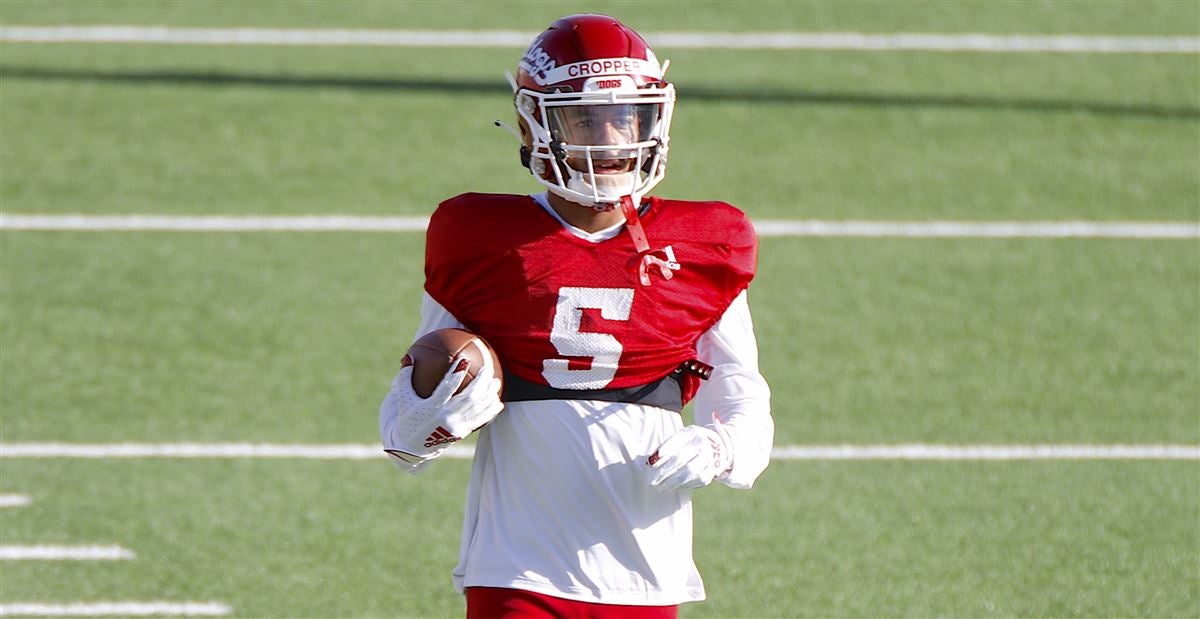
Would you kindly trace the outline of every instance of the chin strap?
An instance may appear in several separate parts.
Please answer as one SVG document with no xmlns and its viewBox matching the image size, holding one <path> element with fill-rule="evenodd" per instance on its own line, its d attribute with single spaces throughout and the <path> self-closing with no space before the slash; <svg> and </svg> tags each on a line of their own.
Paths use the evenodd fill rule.
<svg viewBox="0 0 1200 619">
<path fill-rule="evenodd" d="M 650 286 L 652 282 L 649 274 L 652 267 L 666 280 L 670 280 L 673 276 L 672 271 L 680 270 L 680 265 L 666 252 L 662 250 L 652 250 L 638 215 L 632 196 L 623 196 L 620 200 L 620 207 L 626 220 L 626 224 L 638 254 L 633 258 L 631 267 L 636 267 L 641 285 Z"/>
</svg>

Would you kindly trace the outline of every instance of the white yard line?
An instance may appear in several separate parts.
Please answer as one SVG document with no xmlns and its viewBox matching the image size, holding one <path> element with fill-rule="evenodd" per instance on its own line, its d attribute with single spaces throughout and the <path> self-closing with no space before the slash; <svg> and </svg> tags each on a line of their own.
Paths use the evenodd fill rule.
<svg viewBox="0 0 1200 619">
<path fill-rule="evenodd" d="M 162 215 L 17 215 L 0 213 L 0 229 L 18 230 L 69 231 L 171 231 L 196 232 L 346 231 L 363 232 L 408 232 L 423 231 L 428 223 L 428 217 L 344 216 L 184 216 Z"/>
<path fill-rule="evenodd" d="M 35 443 L 0 443 L 0 458 L 75 458 L 94 459 L 117 458 L 222 458 L 227 459 L 250 458 L 273 458 L 339 460 L 358 460 L 386 458 L 381 446 L 362 444 L 273 444 L 251 443 L 128 443 L 94 444 L 41 442 Z M 447 450 L 448 457 L 469 458 L 473 455 L 473 449 L 453 446 Z"/>
<path fill-rule="evenodd" d="M 0 508 L 25 507 L 31 505 L 31 499 L 28 495 L 8 494 L 0 494 Z"/>
<path fill-rule="evenodd" d="M 232 613 L 231 606 L 214 602 L 185 602 L 181 603 L 160 601 L 148 602 L 105 602 L 52 604 L 42 603 L 12 603 L 0 605 L 0 616 L 14 617 L 23 616 L 67 616 L 82 617 L 105 616 L 224 616 Z"/>
<path fill-rule="evenodd" d="M 1004 35 L 977 33 L 863 33 L 859 32 L 725 33 L 674 32 L 647 35 L 648 41 L 663 48 L 821 50 L 974 52 L 999 53 L 1200 53 L 1200 37 L 1060 35 Z"/>
<path fill-rule="evenodd" d="M 1177 445 L 1147 444 L 1117 445 L 1053 444 L 1031 445 L 949 445 L 927 444 L 897 444 L 886 445 L 780 446 L 773 451 L 771 459 L 780 460 L 991 460 L 995 461 L 1014 460 L 1200 460 L 1200 445 Z"/>
<path fill-rule="evenodd" d="M 26 560 L 45 561 L 85 561 L 108 560 L 131 560 L 135 558 L 134 552 L 119 546 L 110 545 L 0 545 L 0 561 Z"/>
<path fill-rule="evenodd" d="M 1158 444 L 1113 444 L 1105 445 L 1073 444 L 987 445 L 895 444 L 891 445 L 782 445 L 773 450 L 772 459 L 779 461 L 882 460 L 1200 460 L 1200 445 Z M 369 444 L 272 444 L 248 443 L 124 443 L 104 444 L 48 443 L 0 443 L 0 458 L 70 458 L 93 459 L 122 458 L 210 458 L 225 459 L 240 458 L 346 460 L 383 459 L 385 455 L 380 446 Z M 467 460 L 473 456 L 473 447 L 456 446 L 449 449 L 443 457 Z"/>
<path fill-rule="evenodd" d="M 1200 239 L 1200 223 L 1196 222 L 988 221 L 885 221 L 773 220 L 755 220 L 754 224 L 759 236 L 809 237 L 986 238 L 1122 238 L 1145 239 Z M 289 216 L 186 216 L 164 215 L 49 215 L 0 213 L 0 230 L 71 231 L 282 232 L 421 232 L 427 227 L 428 217 L 402 217 L 335 215 Z"/>
<path fill-rule="evenodd" d="M 650 44 L 663 49 L 737 49 L 974 52 L 993 53 L 1127 53 L 1188 54 L 1200 52 L 1200 37 L 1175 36 L 1014 35 L 970 33 L 762 32 L 652 32 L 645 35 Z M 96 26 L 0 26 L 0 41 L 36 43 L 122 43 L 198 45 L 367 46 L 414 47 L 494 47 L 524 49 L 537 34 L 533 31 L 492 30 L 462 31 L 354 29 L 188 28 L 100 25 Z"/>
<path fill-rule="evenodd" d="M 1149 239 L 1200 238 L 1200 223 L 1178 222 L 1119 222 L 1051 221 L 1018 222 L 1010 221 L 978 222 L 956 221 L 804 221 L 762 220 L 753 222 L 757 232 L 761 236 L 830 237 L 970 238 L 1126 238 Z"/>
</svg>

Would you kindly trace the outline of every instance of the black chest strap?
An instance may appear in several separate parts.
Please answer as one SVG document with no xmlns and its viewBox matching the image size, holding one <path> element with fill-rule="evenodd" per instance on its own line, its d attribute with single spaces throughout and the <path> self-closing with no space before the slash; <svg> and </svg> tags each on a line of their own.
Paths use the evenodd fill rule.
<svg viewBox="0 0 1200 619">
<path fill-rule="evenodd" d="M 683 409 L 682 390 L 678 373 L 674 372 L 660 379 L 644 385 L 617 389 L 578 390 L 574 389 L 559 389 L 525 380 L 506 372 L 504 376 L 504 387 L 501 399 L 506 402 L 553 400 L 586 400 L 640 404 L 656 407 L 680 413 Z"/>
</svg>

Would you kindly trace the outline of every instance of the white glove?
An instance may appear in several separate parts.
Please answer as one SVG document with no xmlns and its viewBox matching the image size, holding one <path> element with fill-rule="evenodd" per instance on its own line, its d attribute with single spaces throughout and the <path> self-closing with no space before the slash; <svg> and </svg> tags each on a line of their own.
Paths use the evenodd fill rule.
<svg viewBox="0 0 1200 619">
<path fill-rule="evenodd" d="M 665 493 L 706 486 L 715 478 L 729 470 L 732 465 L 732 454 L 719 422 L 714 418 L 714 426 L 687 426 L 664 441 L 648 459 L 650 486 Z"/>
<path fill-rule="evenodd" d="M 480 349 L 484 363 L 472 381 L 461 393 L 455 394 L 465 379 L 467 367 L 462 356 L 454 358 L 446 374 L 428 398 L 421 398 L 412 387 L 412 366 L 402 367 L 394 380 L 391 389 L 380 408 L 380 432 L 385 451 L 394 457 L 397 465 L 411 472 L 417 472 L 424 463 L 442 454 L 450 445 L 490 422 L 504 409 L 499 397 L 500 386 L 490 354 Z"/>
</svg>

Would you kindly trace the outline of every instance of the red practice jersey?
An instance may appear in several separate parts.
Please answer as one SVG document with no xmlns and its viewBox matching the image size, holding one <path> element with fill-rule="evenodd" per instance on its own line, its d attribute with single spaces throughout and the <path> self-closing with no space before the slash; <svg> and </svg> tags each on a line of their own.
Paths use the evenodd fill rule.
<svg viewBox="0 0 1200 619">
<path fill-rule="evenodd" d="M 433 214 L 427 233 L 425 290 L 467 328 L 485 338 L 496 350 L 506 371 L 524 380 L 560 389 L 617 389 L 644 385 L 667 376 L 683 362 L 695 358 L 697 339 L 714 324 L 755 275 L 757 238 L 745 214 L 726 203 L 647 199 L 640 217 L 651 246 L 671 256 L 680 266 L 669 281 L 652 272 L 652 286 L 643 286 L 638 281 L 635 245 L 626 228 L 610 239 L 596 243 L 575 236 L 529 196 L 468 193 L 443 202 Z"/>
</svg>

